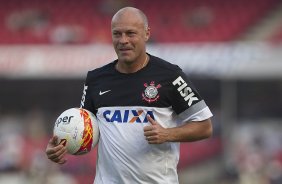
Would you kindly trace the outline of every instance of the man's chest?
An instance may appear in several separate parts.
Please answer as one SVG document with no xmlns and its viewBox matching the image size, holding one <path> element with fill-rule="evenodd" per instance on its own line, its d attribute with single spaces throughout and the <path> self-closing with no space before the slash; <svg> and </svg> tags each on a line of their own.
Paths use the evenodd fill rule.
<svg viewBox="0 0 282 184">
<path fill-rule="evenodd" d="M 171 94 L 172 86 L 170 81 L 166 79 L 158 77 L 145 77 L 143 78 L 121 78 L 113 79 L 115 78 L 106 79 L 94 82 L 93 84 L 89 86 L 91 91 L 91 99 L 96 109 L 101 107 L 120 106 L 140 106 L 163 107 L 169 107 L 170 105 L 169 99 Z"/>
</svg>

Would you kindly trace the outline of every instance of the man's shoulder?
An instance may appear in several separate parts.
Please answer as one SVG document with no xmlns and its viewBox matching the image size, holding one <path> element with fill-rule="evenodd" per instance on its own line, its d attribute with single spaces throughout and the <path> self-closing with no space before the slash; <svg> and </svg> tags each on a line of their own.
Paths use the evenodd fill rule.
<svg viewBox="0 0 282 184">
<path fill-rule="evenodd" d="M 88 72 L 93 73 L 97 73 L 106 72 L 113 69 L 114 65 L 114 63 L 117 61 L 115 60 L 113 61 L 111 61 L 111 62 L 104 65 L 100 67 L 94 69 Z"/>
<path fill-rule="evenodd" d="M 108 73 L 112 73 L 114 68 L 114 63 L 117 61 L 113 61 L 109 63 L 102 66 L 89 71 L 88 70 L 87 78 L 96 78 L 100 76 Z"/>
<path fill-rule="evenodd" d="M 158 57 L 153 55 L 150 55 L 153 67 L 155 67 L 159 69 L 161 69 L 167 72 L 176 72 L 181 70 L 181 68 L 177 65 Z"/>
</svg>

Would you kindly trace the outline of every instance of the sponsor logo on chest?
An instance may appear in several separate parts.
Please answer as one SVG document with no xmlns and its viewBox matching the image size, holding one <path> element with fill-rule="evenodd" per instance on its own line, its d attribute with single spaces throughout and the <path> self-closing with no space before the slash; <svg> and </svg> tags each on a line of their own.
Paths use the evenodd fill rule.
<svg viewBox="0 0 282 184">
<path fill-rule="evenodd" d="M 135 110 L 106 110 L 103 112 L 103 116 L 104 118 L 107 122 L 116 123 L 148 123 L 148 120 L 146 116 L 149 115 L 154 119 L 155 119 L 154 116 L 153 111 Z"/>
</svg>

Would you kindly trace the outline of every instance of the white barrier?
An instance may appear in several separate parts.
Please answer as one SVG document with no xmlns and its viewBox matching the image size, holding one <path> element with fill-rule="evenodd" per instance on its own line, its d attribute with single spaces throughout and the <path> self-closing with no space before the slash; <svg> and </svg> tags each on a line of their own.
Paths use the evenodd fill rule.
<svg viewBox="0 0 282 184">
<path fill-rule="evenodd" d="M 247 79 L 260 78 L 282 78 L 282 46 L 274 46 L 263 43 L 241 43 L 211 44 L 208 43 L 204 44 L 180 44 L 148 45 L 148 52 L 154 55 L 158 56 L 182 67 L 184 71 L 192 75 L 205 77 L 224 78 L 243 78 Z M 116 56 L 112 45 L 96 45 L 64 46 L 36 45 L 22 45 L 12 46 L 3 44 L 0 48 L 0 77 L 11 78 L 80 78 L 85 77 L 87 71 L 96 68 L 116 59 Z"/>
</svg>

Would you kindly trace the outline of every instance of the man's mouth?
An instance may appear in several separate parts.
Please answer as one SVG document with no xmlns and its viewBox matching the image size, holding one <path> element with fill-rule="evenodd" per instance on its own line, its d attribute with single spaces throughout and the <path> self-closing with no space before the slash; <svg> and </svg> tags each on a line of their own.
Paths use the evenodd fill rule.
<svg viewBox="0 0 282 184">
<path fill-rule="evenodd" d="M 128 51 L 132 49 L 128 48 L 121 48 L 118 50 L 123 51 Z"/>
</svg>

